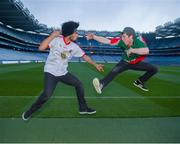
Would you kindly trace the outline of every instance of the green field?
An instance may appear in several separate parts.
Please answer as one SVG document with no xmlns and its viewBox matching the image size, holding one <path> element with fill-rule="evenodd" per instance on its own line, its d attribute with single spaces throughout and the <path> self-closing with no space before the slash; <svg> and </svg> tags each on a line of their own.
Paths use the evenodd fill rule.
<svg viewBox="0 0 180 144">
<path fill-rule="evenodd" d="M 76 75 L 79 79 L 83 82 L 85 90 L 85 94 L 88 104 L 92 107 L 97 109 L 97 114 L 90 117 L 137 117 L 150 117 L 173 116 L 180 116 L 180 94 L 179 90 L 180 86 L 180 67 L 161 66 L 158 74 L 148 81 L 147 85 L 150 90 L 149 92 L 145 92 L 137 88 L 133 85 L 133 81 L 144 72 L 127 71 L 118 76 L 115 80 L 106 87 L 101 95 L 98 95 L 93 88 L 92 84 L 92 80 L 95 76 L 101 78 L 109 72 L 114 65 L 115 64 L 105 64 L 105 72 L 99 73 L 93 68 L 85 63 L 70 63 L 69 71 Z M 20 117 L 22 112 L 35 100 L 35 96 L 39 95 L 42 89 L 43 85 L 43 64 L 20 64 L 16 65 L 0 65 L 0 72 L 0 117 L 11 117 L 16 118 Z M 51 99 L 45 104 L 41 110 L 34 115 L 34 117 L 81 117 L 78 113 L 77 101 L 74 88 L 63 84 L 59 83 Z"/>
<path fill-rule="evenodd" d="M 122 119 L 128 119 L 155 118 L 180 117 L 180 67 L 176 66 L 159 66 L 159 73 L 149 80 L 147 84 L 150 91 L 148 92 L 144 92 L 133 85 L 133 81 L 137 79 L 144 72 L 128 71 L 121 74 L 117 77 L 106 87 L 101 95 L 96 93 L 92 85 L 92 79 L 95 77 L 101 78 L 107 74 L 115 64 L 105 64 L 105 72 L 99 73 L 92 67 L 85 63 L 70 63 L 69 70 L 81 80 L 84 85 L 85 91 L 85 96 L 89 106 L 94 108 L 98 111 L 95 115 L 89 116 L 81 116 L 78 112 L 77 101 L 74 88 L 60 83 L 58 84 L 52 97 L 41 109 L 32 116 L 32 118 L 27 125 L 20 119 L 22 112 L 28 108 L 41 92 L 43 85 L 43 64 L 29 63 L 31 64 L 0 65 L 0 126 L 4 128 L 0 130 L 0 142 L 76 142 L 163 142 L 164 137 L 168 138 L 165 133 L 162 138 L 162 141 L 155 139 L 151 141 L 149 136 L 149 140 L 142 136 L 142 140 L 137 141 L 137 135 L 131 135 L 133 138 L 128 140 L 128 136 L 114 138 L 116 137 L 112 129 L 117 130 L 114 124 L 116 123 L 120 123 L 115 120 Z M 37 137 L 32 136 L 27 138 L 26 140 L 20 136 L 14 130 L 12 135 L 8 135 L 8 131 L 7 128 L 11 129 L 10 124 L 15 128 L 21 125 L 21 129 L 19 133 L 23 133 L 27 127 L 31 127 L 31 134 L 34 129 L 32 127 L 37 127 L 39 120 L 46 125 L 51 121 L 58 123 L 58 120 L 62 122 L 66 126 L 63 121 L 72 121 L 67 125 L 69 126 L 79 120 L 82 128 L 84 121 L 88 121 L 90 129 L 94 139 L 92 139 L 88 136 L 83 140 L 77 137 L 73 137 L 70 139 L 66 136 L 62 139 L 58 138 L 57 131 L 50 134 L 53 137 L 44 136 L 44 141 Z M 96 130 L 91 130 L 91 126 L 94 125 L 100 130 L 99 126 L 104 124 L 105 125 L 112 124 L 112 127 L 106 129 L 112 131 L 109 139 L 103 138 L 103 136 L 106 137 L 106 133 L 101 133 L 101 136 L 94 137 Z M 175 142 L 180 142 L 179 138 L 174 136 Z M 169 139 L 164 142 L 174 142 Z M 109 119 L 109 124 L 105 123 L 107 119 Z M 153 130 L 151 134 L 157 134 Z M 58 128 L 62 130 L 62 126 Z M 5 134 L 1 131 L 7 132 Z M 62 136 L 65 134 L 58 134 Z M 110 121 L 116 121 L 113 123 Z M 47 135 L 49 134 L 46 130 Z M 121 140 L 117 138 L 122 138 Z M 76 133 L 74 129 L 74 133 Z"/>
</svg>

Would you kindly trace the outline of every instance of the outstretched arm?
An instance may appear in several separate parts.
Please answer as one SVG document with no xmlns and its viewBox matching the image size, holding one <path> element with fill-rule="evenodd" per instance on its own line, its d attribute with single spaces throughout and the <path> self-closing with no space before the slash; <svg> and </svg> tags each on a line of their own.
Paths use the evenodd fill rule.
<svg viewBox="0 0 180 144">
<path fill-rule="evenodd" d="M 83 59 L 84 60 L 91 65 L 93 65 L 99 72 L 104 71 L 103 66 L 102 64 L 96 64 L 91 58 L 86 55 L 85 55 L 82 57 Z"/>
<path fill-rule="evenodd" d="M 133 53 L 141 55 L 148 55 L 149 53 L 149 48 L 147 47 L 143 47 L 145 48 L 138 48 L 132 49 L 131 47 L 128 51 L 127 49 L 127 55 L 129 56 Z"/>
<path fill-rule="evenodd" d="M 111 44 L 111 41 L 108 39 L 104 37 L 94 35 L 93 33 L 88 33 L 86 36 L 87 40 L 93 39 L 101 43 L 106 44 Z"/>
<path fill-rule="evenodd" d="M 39 47 L 39 50 L 42 51 L 48 48 L 49 47 L 49 43 L 56 37 L 58 37 L 60 35 L 60 31 L 55 31 L 51 33 L 47 38 L 42 41 Z"/>
</svg>

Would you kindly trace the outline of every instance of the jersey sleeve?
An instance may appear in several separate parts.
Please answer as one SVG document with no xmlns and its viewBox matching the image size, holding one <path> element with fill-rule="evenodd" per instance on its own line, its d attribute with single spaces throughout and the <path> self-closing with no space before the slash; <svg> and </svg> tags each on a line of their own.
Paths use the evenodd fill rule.
<svg viewBox="0 0 180 144">
<path fill-rule="evenodd" d="M 49 48 L 52 48 L 56 46 L 57 42 L 57 38 L 54 38 L 49 44 Z"/>
<path fill-rule="evenodd" d="M 83 57 L 85 54 L 85 52 L 77 45 L 76 44 L 73 52 L 73 56 L 76 57 Z"/>
<path fill-rule="evenodd" d="M 124 43 L 123 40 L 119 40 L 118 44 L 116 45 L 119 47 L 123 50 L 127 49 L 127 47 Z"/>
<path fill-rule="evenodd" d="M 120 38 L 111 38 L 110 40 L 110 44 L 117 44 L 118 46 L 118 42 L 122 39 Z"/>
<path fill-rule="evenodd" d="M 137 40 L 138 46 L 138 48 L 142 48 L 147 47 L 146 43 L 142 40 L 140 39 Z"/>
</svg>

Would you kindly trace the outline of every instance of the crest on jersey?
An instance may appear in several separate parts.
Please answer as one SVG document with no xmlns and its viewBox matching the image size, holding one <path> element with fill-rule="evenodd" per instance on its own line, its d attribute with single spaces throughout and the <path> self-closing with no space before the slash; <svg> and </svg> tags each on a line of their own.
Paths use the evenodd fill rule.
<svg viewBox="0 0 180 144">
<path fill-rule="evenodd" d="M 68 50 L 70 51 L 64 51 L 60 53 L 62 54 L 60 54 L 62 59 L 67 59 L 70 55 L 72 51 L 73 50 Z"/>
</svg>

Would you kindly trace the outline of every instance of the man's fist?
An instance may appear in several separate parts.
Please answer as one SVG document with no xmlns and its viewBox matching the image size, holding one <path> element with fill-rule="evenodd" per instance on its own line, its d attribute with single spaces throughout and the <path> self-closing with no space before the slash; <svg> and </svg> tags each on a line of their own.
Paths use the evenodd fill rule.
<svg viewBox="0 0 180 144">
<path fill-rule="evenodd" d="M 94 34 L 92 33 L 87 33 L 86 35 L 86 39 L 89 40 L 93 39 L 94 38 Z"/>
</svg>

